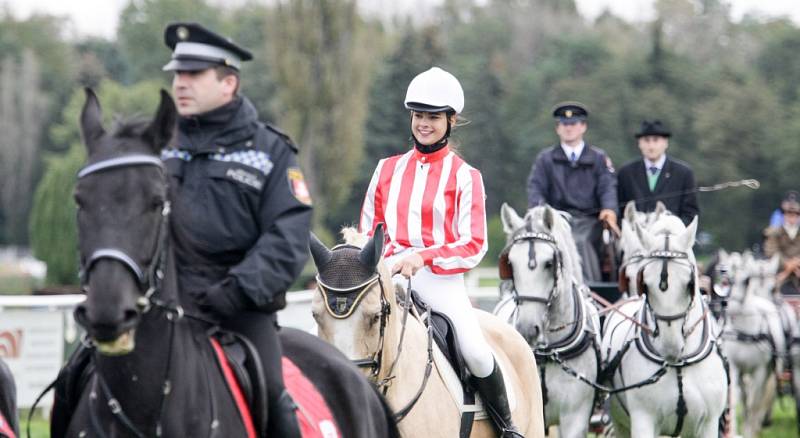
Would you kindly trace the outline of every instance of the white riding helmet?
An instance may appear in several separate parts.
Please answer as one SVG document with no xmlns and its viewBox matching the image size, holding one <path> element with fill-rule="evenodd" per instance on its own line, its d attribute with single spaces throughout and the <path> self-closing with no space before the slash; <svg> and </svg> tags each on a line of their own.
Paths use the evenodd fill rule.
<svg viewBox="0 0 800 438">
<path fill-rule="evenodd" d="M 450 73 L 437 67 L 434 67 L 417 75 L 409 85 L 405 99 L 405 107 L 410 110 L 425 112 L 440 112 L 453 109 L 457 114 L 462 112 L 464 105 L 464 92 L 458 79 Z"/>
</svg>

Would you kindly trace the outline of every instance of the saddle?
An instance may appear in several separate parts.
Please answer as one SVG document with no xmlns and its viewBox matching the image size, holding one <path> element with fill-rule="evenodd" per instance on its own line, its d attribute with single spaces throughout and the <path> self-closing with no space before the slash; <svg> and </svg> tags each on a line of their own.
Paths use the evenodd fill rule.
<svg viewBox="0 0 800 438">
<path fill-rule="evenodd" d="M 246 427 L 257 427 L 259 436 L 263 436 L 266 432 L 267 394 L 266 382 L 258 352 L 250 341 L 237 333 L 216 329 L 211 333 L 210 342 L 216 354 L 218 363 L 232 393 Z M 236 381 L 231 381 L 231 377 Z"/>
<path fill-rule="evenodd" d="M 235 333 L 220 330 L 213 332 L 209 339 L 224 377 L 234 397 L 248 433 L 248 438 L 262 437 L 266 435 L 267 390 L 261 363 L 256 349 L 248 339 Z M 301 409 L 303 415 L 298 415 L 299 427 L 303 438 L 338 438 L 342 436 L 329 407 L 323 397 L 314 385 L 290 359 L 284 356 L 282 360 L 283 378 L 286 389 L 294 401 Z M 263 425 L 259 432 L 254 429 Z"/>
<path fill-rule="evenodd" d="M 467 385 L 469 380 L 470 374 L 458 343 L 457 335 L 453 327 L 452 321 L 445 314 L 431 310 L 430 313 L 430 320 L 425 323 L 432 325 L 433 340 L 443 354 L 463 385 Z M 419 315 L 424 314 L 429 308 L 416 291 L 412 290 L 411 295 L 412 301 Z"/>
<path fill-rule="evenodd" d="M 472 377 L 460 348 L 457 335 L 452 322 L 446 315 L 432 310 L 416 292 L 411 290 L 411 300 L 418 315 L 423 315 L 430 309 L 430 318 L 422 321 L 426 326 L 431 326 L 434 343 L 433 358 L 437 369 L 448 390 L 462 413 L 462 424 L 460 436 L 469 436 L 473 420 L 490 419 L 481 400 L 476 396 L 477 392 L 471 381 Z M 509 372 L 504 372 L 505 382 L 510 409 L 514 411 L 516 404 L 512 383 L 508 380 Z M 499 367 L 503 368 L 502 364 L 498 362 Z"/>
</svg>

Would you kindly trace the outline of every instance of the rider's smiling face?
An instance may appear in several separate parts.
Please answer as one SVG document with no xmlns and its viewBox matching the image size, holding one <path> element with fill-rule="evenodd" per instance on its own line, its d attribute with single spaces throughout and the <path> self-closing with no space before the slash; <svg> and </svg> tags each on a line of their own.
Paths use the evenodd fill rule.
<svg viewBox="0 0 800 438">
<path fill-rule="evenodd" d="M 411 120 L 411 130 L 413 135 L 420 144 L 428 146 L 437 142 L 443 138 L 447 131 L 448 122 L 445 112 L 430 113 L 424 112 L 412 111 Z"/>
</svg>

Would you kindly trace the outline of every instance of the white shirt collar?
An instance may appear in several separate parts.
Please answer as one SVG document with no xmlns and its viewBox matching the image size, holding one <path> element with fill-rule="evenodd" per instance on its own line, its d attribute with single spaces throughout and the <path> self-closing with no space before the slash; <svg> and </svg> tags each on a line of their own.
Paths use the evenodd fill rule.
<svg viewBox="0 0 800 438">
<path fill-rule="evenodd" d="M 645 167 L 648 171 L 652 167 L 656 167 L 659 171 L 662 170 L 666 160 L 666 154 L 665 154 L 661 156 L 661 157 L 658 161 L 654 162 L 651 161 L 645 158 L 644 161 Z"/>
<path fill-rule="evenodd" d="M 792 240 L 794 240 L 798 233 L 798 229 L 800 229 L 800 226 L 796 225 L 792 227 L 785 224 L 783 226 L 784 229 Z"/>
<path fill-rule="evenodd" d="M 567 145 L 562 142 L 560 145 L 565 154 L 568 160 L 570 159 L 571 153 L 575 153 L 576 157 L 579 158 L 585 145 L 585 141 L 581 141 L 577 146 L 573 147 Z"/>
</svg>

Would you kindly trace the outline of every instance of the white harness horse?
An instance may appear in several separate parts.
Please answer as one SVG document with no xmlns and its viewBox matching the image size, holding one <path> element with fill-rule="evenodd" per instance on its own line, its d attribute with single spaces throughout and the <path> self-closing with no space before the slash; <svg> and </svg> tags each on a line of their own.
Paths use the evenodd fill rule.
<svg viewBox="0 0 800 438">
<path fill-rule="evenodd" d="M 532 348 L 539 368 L 546 427 L 559 424 L 559 437 L 582 438 L 586 436 L 595 396 L 594 384 L 599 370 L 599 320 L 596 308 L 588 302 L 581 278 L 580 260 L 567 221 L 556 211 L 548 206 L 534 207 L 522 218 L 508 204 L 502 204 L 501 217 L 508 244 L 502 253 L 500 263 L 501 279 L 513 279 L 514 290 L 496 306 L 494 313 L 517 329 Z"/>
<path fill-rule="evenodd" d="M 731 390 L 731 418 L 736 418 L 736 412 L 740 398 L 743 403 L 744 412 L 743 435 L 747 437 L 757 437 L 766 415 L 776 397 L 776 384 L 775 373 L 782 373 L 786 345 L 779 310 L 771 298 L 763 297 L 765 292 L 759 291 L 764 273 L 759 271 L 757 264 L 749 253 L 741 254 L 720 251 L 717 269 L 720 277 L 728 276 L 730 285 L 730 295 L 722 332 L 723 350 L 730 360 Z M 732 422 L 732 433 L 736 433 L 736 422 Z"/>
<path fill-rule="evenodd" d="M 692 437 L 718 437 L 719 421 L 725 408 L 728 381 L 724 361 L 715 338 L 715 324 L 697 286 L 697 267 L 692 248 L 697 227 L 697 218 L 687 227 L 673 217 L 668 216 L 658 220 L 646 231 L 633 224 L 642 245 L 643 253 L 636 277 L 637 289 L 642 298 L 627 304 L 621 310 L 627 315 L 634 315 L 636 322 L 618 313 L 610 314 L 605 323 L 602 350 L 607 368 L 603 371 L 612 386 L 611 413 L 617 435 L 623 437 L 652 438 L 661 435 Z"/>
</svg>

